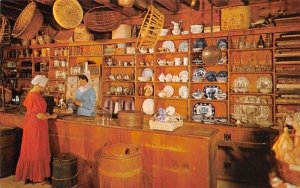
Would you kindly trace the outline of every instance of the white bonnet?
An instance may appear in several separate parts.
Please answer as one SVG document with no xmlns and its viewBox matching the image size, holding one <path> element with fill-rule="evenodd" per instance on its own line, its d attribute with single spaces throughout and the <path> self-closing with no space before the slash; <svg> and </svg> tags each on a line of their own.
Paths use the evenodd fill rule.
<svg viewBox="0 0 300 188">
<path fill-rule="evenodd" d="M 44 75 L 36 75 L 32 81 L 30 82 L 34 85 L 39 85 L 43 87 L 45 87 L 48 81 L 48 78 Z"/>
</svg>

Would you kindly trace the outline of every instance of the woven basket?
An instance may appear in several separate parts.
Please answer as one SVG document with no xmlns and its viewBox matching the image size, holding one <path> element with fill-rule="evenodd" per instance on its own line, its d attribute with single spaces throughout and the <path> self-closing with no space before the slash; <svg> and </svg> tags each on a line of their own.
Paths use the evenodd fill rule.
<svg viewBox="0 0 300 188">
<path fill-rule="evenodd" d="M 151 5 L 148 10 L 145 17 L 144 18 L 139 34 L 137 43 L 137 47 L 138 49 L 143 47 L 146 48 L 153 48 L 157 42 L 160 34 L 161 29 L 163 28 L 164 22 L 164 15 L 157 10 L 153 5 Z"/>
<path fill-rule="evenodd" d="M 74 33 L 74 42 L 77 42 L 90 41 L 94 39 L 94 35 L 88 31 L 87 27 L 83 24 L 81 24 L 75 28 Z"/>
<path fill-rule="evenodd" d="M 53 6 L 53 14 L 56 22 L 62 27 L 66 29 L 69 29 L 77 27 L 82 21 L 83 17 L 83 10 L 81 6 L 78 2 L 77 0 L 56 0 Z"/>
<path fill-rule="evenodd" d="M 119 27 L 121 23 L 122 17 L 121 13 L 117 11 L 114 11 L 104 6 L 101 6 L 90 9 L 84 16 L 84 24 L 91 30 L 98 32 L 104 32 L 111 31 Z"/>
<path fill-rule="evenodd" d="M 300 165 L 294 165 L 286 163 L 277 159 L 276 160 L 276 166 L 277 172 L 280 178 L 281 178 L 286 182 L 288 182 L 295 185 L 300 186 Z"/>
<path fill-rule="evenodd" d="M 10 44 L 10 34 L 11 30 L 9 20 L 4 16 L 0 14 L 0 21 L 1 25 L 0 30 L 0 46 L 3 46 L 7 44 Z"/>
<path fill-rule="evenodd" d="M 32 2 L 26 6 L 17 19 L 13 28 L 12 32 L 12 36 L 18 38 L 30 40 L 35 37 L 39 30 L 42 26 L 44 17 L 37 7 L 36 3 L 34 2 Z"/>
<path fill-rule="evenodd" d="M 74 29 L 70 29 L 68 30 L 63 30 L 57 31 L 59 32 L 55 35 L 54 39 L 56 43 L 62 43 L 73 42 L 73 39 Z"/>
</svg>

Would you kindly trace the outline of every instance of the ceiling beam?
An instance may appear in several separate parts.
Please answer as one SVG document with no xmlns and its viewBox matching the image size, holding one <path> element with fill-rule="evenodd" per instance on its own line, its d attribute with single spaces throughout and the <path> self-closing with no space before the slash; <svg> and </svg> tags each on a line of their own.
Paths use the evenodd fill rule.
<svg viewBox="0 0 300 188">
<path fill-rule="evenodd" d="M 115 2 L 114 0 L 95 0 L 97 3 L 102 4 L 107 7 L 113 9 L 111 10 L 115 10 L 121 12 L 121 14 L 126 15 L 124 16 L 131 17 L 136 16 L 140 14 L 140 12 L 133 8 L 124 7 L 118 6 L 120 5 L 114 4 L 118 1 Z"/>
</svg>

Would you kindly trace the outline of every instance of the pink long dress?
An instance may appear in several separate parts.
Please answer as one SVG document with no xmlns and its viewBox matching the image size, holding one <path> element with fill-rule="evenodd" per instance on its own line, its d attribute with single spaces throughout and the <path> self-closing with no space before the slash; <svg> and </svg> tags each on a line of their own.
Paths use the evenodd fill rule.
<svg viewBox="0 0 300 188">
<path fill-rule="evenodd" d="M 29 179 L 35 182 L 42 182 L 46 177 L 50 177 L 50 154 L 49 139 L 48 124 L 48 120 L 43 120 L 37 119 L 36 115 L 39 113 L 45 113 L 47 104 L 43 97 L 39 93 L 29 92 L 23 104 L 27 109 L 27 110 L 23 124 L 23 135 L 20 155 L 17 166 L 16 171 L 16 181 Z"/>
</svg>

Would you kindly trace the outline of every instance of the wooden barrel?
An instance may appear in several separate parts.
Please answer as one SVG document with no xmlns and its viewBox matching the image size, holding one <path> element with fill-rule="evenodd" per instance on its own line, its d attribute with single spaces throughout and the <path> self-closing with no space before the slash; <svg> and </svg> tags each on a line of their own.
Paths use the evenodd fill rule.
<svg viewBox="0 0 300 188">
<path fill-rule="evenodd" d="M 132 110 L 127 110 L 123 111 L 119 111 L 118 114 L 118 120 L 119 126 L 130 127 L 141 127 L 143 124 L 143 118 L 144 116 L 142 111 Z"/>
<path fill-rule="evenodd" d="M 8 176 L 14 174 L 18 158 L 18 142 L 16 128 L 14 127 L 10 127 L 0 126 L 0 178 Z"/>
<path fill-rule="evenodd" d="M 59 155 L 55 157 L 54 156 L 53 163 L 52 185 L 53 188 L 65 188 L 78 187 L 77 183 L 78 183 L 77 179 L 78 175 L 77 168 L 77 157 L 74 155 L 70 153 L 63 153 Z"/>
<path fill-rule="evenodd" d="M 139 147 L 132 144 L 119 143 L 115 144 L 109 145 L 103 147 L 101 151 L 99 167 L 99 182 L 100 188 L 137 188 L 141 187 L 142 170 L 141 163 L 141 153 Z"/>
</svg>

